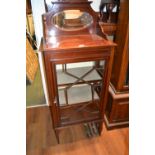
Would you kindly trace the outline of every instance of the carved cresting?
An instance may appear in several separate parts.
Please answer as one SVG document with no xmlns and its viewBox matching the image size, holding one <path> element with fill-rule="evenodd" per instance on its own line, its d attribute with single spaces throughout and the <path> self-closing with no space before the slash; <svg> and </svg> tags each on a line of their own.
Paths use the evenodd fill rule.
<svg viewBox="0 0 155 155">
<path fill-rule="evenodd" d="M 59 3 L 63 4 L 64 2 L 64 4 L 69 2 L 70 3 L 84 3 L 89 1 L 87 0 L 77 0 L 79 1 L 75 0 L 44 0 L 45 8 L 46 12 L 48 12 L 52 10 L 53 6 L 55 3 Z"/>
<path fill-rule="evenodd" d="M 119 10 L 120 0 L 101 0 L 100 6 L 99 10 L 100 8 L 100 21 L 104 22 L 105 23 L 116 23 L 117 21 Z"/>
</svg>

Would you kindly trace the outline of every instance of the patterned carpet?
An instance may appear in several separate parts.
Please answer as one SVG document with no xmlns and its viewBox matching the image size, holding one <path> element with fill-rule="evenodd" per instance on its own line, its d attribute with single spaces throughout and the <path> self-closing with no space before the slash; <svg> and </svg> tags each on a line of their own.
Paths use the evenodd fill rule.
<svg viewBox="0 0 155 155">
<path fill-rule="evenodd" d="M 42 83 L 40 69 L 38 66 L 38 72 L 37 70 L 36 76 L 33 82 L 31 84 L 27 79 L 26 82 L 26 104 L 27 108 L 29 106 L 41 105 L 46 104 L 44 93 L 42 85 Z"/>
</svg>

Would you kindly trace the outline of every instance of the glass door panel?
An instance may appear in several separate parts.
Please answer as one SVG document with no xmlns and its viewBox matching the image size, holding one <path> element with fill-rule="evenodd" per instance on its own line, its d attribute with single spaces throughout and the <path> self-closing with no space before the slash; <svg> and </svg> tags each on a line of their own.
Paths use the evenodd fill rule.
<svg viewBox="0 0 155 155">
<path fill-rule="evenodd" d="M 104 72 L 105 64 L 105 60 L 99 61 L 99 65 L 96 65 L 95 61 L 82 62 L 74 63 L 62 64 L 58 64 L 56 65 L 56 69 L 58 92 L 58 103 L 60 111 L 60 116 L 63 124 L 64 123 L 70 121 L 68 122 L 80 121 L 93 118 L 94 120 L 94 117 L 99 117 L 100 95 L 102 89 L 103 83 Z"/>
</svg>

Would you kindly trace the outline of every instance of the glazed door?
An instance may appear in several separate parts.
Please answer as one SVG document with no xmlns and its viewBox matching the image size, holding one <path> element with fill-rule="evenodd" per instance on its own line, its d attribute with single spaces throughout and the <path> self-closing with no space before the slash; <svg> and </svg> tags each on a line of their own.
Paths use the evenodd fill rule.
<svg viewBox="0 0 155 155">
<path fill-rule="evenodd" d="M 101 59 L 103 60 L 98 60 L 97 64 L 96 61 L 89 61 L 91 60 L 80 62 L 75 62 L 71 61 L 64 64 L 64 63 L 60 61 L 52 62 L 51 63 L 54 74 L 55 102 L 59 118 L 59 125 L 62 126 L 74 124 L 78 123 L 82 123 L 95 120 L 101 120 L 102 118 L 101 114 L 103 109 L 103 105 L 101 105 L 105 102 L 103 100 L 105 92 L 105 85 L 106 77 L 108 66 L 108 59 Z"/>
</svg>

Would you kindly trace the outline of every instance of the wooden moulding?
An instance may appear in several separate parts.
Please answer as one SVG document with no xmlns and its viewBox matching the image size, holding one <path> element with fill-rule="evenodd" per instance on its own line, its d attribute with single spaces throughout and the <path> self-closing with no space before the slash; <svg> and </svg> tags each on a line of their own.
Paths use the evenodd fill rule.
<svg viewBox="0 0 155 155">
<path fill-rule="evenodd" d="M 104 115 L 104 119 L 106 127 L 108 130 L 119 128 L 122 128 L 130 126 L 129 125 L 129 121 L 122 122 L 112 123 L 109 122 L 107 117 L 108 116 Z"/>
<path fill-rule="evenodd" d="M 115 35 L 117 28 L 117 24 L 113 23 L 105 23 L 101 22 L 98 24 L 100 24 L 102 31 L 108 35 Z"/>
<path fill-rule="evenodd" d="M 104 113 L 104 118 L 107 129 L 111 129 L 123 127 L 128 127 L 129 125 L 129 119 L 128 121 L 129 115 L 129 94 L 128 92 L 120 93 L 116 93 L 110 85 L 109 88 L 108 101 L 105 114 Z"/>
</svg>

